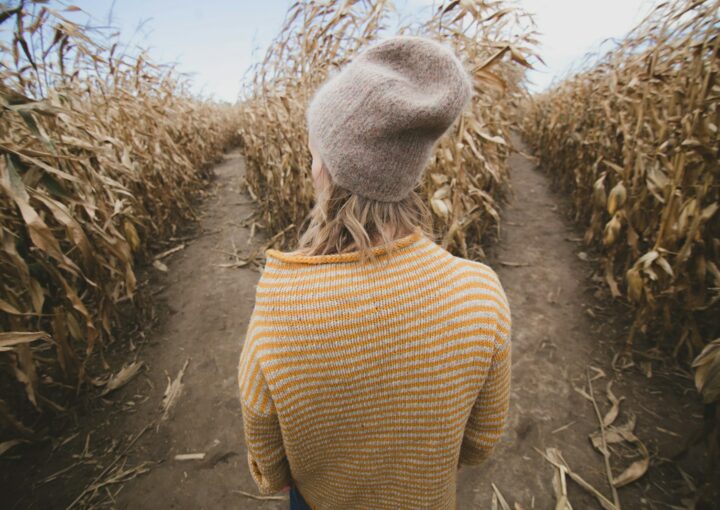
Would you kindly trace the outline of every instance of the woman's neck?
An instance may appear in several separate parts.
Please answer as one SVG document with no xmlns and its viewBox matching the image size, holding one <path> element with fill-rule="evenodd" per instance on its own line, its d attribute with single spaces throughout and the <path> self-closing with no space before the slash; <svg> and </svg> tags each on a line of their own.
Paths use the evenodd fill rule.
<svg viewBox="0 0 720 510">
<path fill-rule="evenodd" d="M 404 229 L 398 229 L 391 226 L 387 225 L 383 228 L 383 232 L 390 241 L 394 241 L 410 235 L 413 231 L 407 231 Z M 385 241 L 382 235 L 376 234 L 370 241 L 371 247 L 382 245 Z M 342 253 L 355 251 L 359 248 L 354 241 L 342 250 Z"/>
</svg>

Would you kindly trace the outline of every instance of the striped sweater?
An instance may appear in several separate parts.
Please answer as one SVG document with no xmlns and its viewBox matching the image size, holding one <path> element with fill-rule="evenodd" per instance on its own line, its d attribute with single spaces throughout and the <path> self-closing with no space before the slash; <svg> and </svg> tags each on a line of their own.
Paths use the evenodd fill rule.
<svg viewBox="0 0 720 510">
<path fill-rule="evenodd" d="M 256 299 L 239 362 L 239 380 L 245 438 L 251 473 L 262 494 L 270 494 L 294 483 L 313 509 L 455 509 L 457 466 L 478 463 L 485 459 L 502 434 L 509 402 L 511 317 L 506 296 L 495 272 L 487 265 L 453 256 L 417 229 L 410 235 L 392 242 L 395 249 L 389 254 L 381 247 L 374 248 L 382 263 L 361 262 L 357 252 L 313 257 L 267 249 L 265 268 L 257 286 Z"/>
</svg>

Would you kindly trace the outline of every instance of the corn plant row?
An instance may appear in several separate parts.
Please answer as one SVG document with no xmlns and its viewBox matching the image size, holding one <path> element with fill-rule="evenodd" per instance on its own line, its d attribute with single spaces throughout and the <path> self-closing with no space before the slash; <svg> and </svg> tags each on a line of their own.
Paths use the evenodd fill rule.
<svg viewBox="0 0 720 510">
<path fill-rule="evenodd" d="M 613 295 L 627 299 L 635 313 L 627 346 L 640 334 L 655 337 L 675 353 L 690 357 L 720 333 L 720 228 L 718 174 L 720 103 L 720 40 L 718 29 L 719 1 L 663 2 L 617 46 L 595 60 L 595 64 L 534 99 L 529 106 L 523 131 L 536 149 L 541 165 L 561 188 L 571 192 L 577 221 L 586 226 L 585 241 L 602 252 L 602 273 Z"/>
<path fill-rule="evenodd" d="M 0 44 L 0 322 L 0 438 L 35 438 L 34 426 L 48 410 L 62 410 L 62 403 L 89 380 L 101 378 L 105 369 L 101 363 L 89 363 L 119 332 L 118 309 L 128 305 L 138 313 L 147 300 L 137 297 L 137 267 L 152 247 L 150 241 L 170 237 L 178 224 L 193 217 L 192 200 L 207 180 L 209 164 L 219 159 L 224 149 L 236 137 L 237 117 L 231 108 L 196 100 L 188 91 L 188 84 L 171 68 L 150 63 L 144 54 L 127 54 L 115 40 L 72 23 L 67 13 L 54 10 L 43 3 L 25 2 L 0 13 L 2 28 L 13 35 Z"/>
</svg>

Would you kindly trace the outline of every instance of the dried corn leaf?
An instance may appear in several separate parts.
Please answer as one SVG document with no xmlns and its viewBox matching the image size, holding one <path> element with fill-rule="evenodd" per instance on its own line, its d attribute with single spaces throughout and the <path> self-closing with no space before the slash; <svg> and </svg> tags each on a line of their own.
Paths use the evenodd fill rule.
<svg viewBox="0 0 720 510">
<path fill-rule="evenodd" d="M 0 456 L 1 456 L 15 446 L 21 444 L 26 441 L 16 439 L 15 440 L 11 440 L 2 442 L 0 442 Z"/>
<path fill-rule="evenodd" d="M 161 421 L 166 420 L 169 416 L 171 410 L 182 393 L 183 387 L 182 379 L 183 378 L 190 360 L 186 360 L 183 366 L 176 376 L 173 380 L 168 379 L 168 385 L 164 393 L 161 406 L 163 411 Z"/>
<path fill-rule="evenodd" d="M 620 397 L 619 399 L 613 394 L 611 389 L 613 381 L 609 381 L 606 390 L 607 397 L 611 404 L 611 407 L 608 411 L 603 418 L 603 426 L 607 427 L 613 423 L 617 418 L 619 413 L 620 403 L 625 397 Z"/>
<path fill-rule="evenodd" d="M 100 396 L 104 396 L 124 386 L 136 376 L 144 365 L 144 362 L 140 361 L 136 361 L 124 366 L 106 382 L 103 390 L 100 394 Z"/>
<path fill-rule="evenodd" d="M 703 395 L 703 401 L 707 404 L 720 401 L 720 337 L 709 343 L 695 359 L 692 365 L 695 370 L 695 383 L 697 390 Z"/>
<path fill-rule="evenodd" d="M 21 332 L 15 331 L 7 332 L 0 333 L 0 352 L 13 350 L 13 348 L 23 344 L 31 343 L 31 342 L 39 340 L 49 340 L 50 336 L 46 332 L 32 331 L 25 331 Z"/>
</svg>

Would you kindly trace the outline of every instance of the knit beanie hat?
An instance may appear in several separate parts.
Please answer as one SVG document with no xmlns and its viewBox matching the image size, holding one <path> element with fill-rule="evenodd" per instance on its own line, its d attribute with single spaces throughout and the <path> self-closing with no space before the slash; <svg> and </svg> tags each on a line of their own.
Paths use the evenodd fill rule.
<svg viewBox="0 0 720 510">
<path fill-rule="evenodd" d="M 402 200 L 418 185 L 437 141 L 448 130 L 467 104 L 472 94 L 472 80 L 450 48 L 429 38 L 412 36 L 397 36 L 383 41 L 361 52 L 346 66 L 322 85 L 315 94 L 307 110 L 309 138 L 336 184 L 354 193 L 377 201 L 390 202 Z"/>
</svg>

